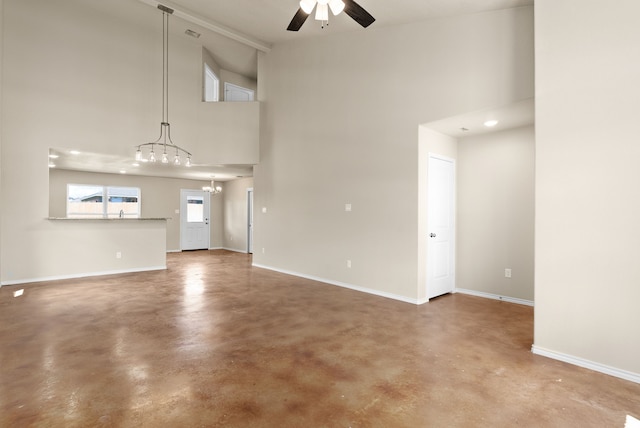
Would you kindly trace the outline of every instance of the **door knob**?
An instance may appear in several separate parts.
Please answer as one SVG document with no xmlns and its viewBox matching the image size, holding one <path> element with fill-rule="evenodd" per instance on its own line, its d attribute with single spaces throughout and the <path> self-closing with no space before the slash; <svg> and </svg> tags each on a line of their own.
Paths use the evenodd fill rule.
<svg viewBox="0 0 640 428">
<path fill-rule="evenodd" d="M 436 237 L 436 234 L 434 233 L 430 233 L 430 237 L 432 238 Z"/>
</svg>

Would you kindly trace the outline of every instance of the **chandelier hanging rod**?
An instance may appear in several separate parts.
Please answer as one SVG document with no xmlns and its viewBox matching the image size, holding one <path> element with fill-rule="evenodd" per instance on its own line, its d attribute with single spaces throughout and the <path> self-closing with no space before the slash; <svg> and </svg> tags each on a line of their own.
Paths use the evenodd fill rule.
<svg viewBox="0 0 640 428">
<path fill-rule="evenodd" d="M 171 151 L 175 150 L 175 155 L 173 164 L 177 165 L 181 164 L 180 156 L 181 152 L 186 158 L 185 166 L 191 166 L 191 158 L 192 154 L 186 150 L 173 143 L 170 133 L 169 112 L 169 86 L 168 82 L 169 64 L 169 51 L 168 47 L 169 39 L 169 16 L 173 13 L 173 9 L 167 7 L 158 3 L 158 9 L 163 12 L 163 42 L 162 57 L 163 61 L 162 80 L 162 118 L 159 137 L 154 141 L 137 145 L 136 156 L 136 161 L 144 161 L 143 157 L 142 148 L 150 146 L 150 149 L 148 161 L 153 163 L 157 160 L 153 146 L 157 145 L 163 149 L 161 163 L 169 163 L 167 149 Z"/>
</svg>

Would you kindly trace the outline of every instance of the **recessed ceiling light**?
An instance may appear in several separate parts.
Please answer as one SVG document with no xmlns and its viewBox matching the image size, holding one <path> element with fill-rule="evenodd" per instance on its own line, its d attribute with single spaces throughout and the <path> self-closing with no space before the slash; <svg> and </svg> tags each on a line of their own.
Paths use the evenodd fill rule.
<svg viewBox="0 0 640 428">
<path fill-rule="evenodd" d="M 126 174 L 126 170 L 120 170 L 121 175 L 122 174 Z"/>
<path fill-rule="evenodd" d="M 498 120 L 489 120 L 484 122 L 484 126 L 489 127 L 493 127 L 497 125 L 498 124 Z"/>
<path fill-rule="evenodd" d="M 139 166 L 139 163 L 133 163 L 132 166 L 137 167 Z"/>
<path fill-rule="evenodd" d="M 49 154 L 49 158 L 54 159 L 58 158 L 59 156 L 60 155 L 53 154 Z"/>
<path fill-rule="evenodd" d="M 80 153 L 79 151 L 75 150 L 71 150 L 69 153 L 73 155 L 79 155 Z"/>
<path fill-rule="evenodd" d="M 55 168 L 56 165 L 52 162 L 51 162 L 48 164 L 49 168 Z"/>
</svg>

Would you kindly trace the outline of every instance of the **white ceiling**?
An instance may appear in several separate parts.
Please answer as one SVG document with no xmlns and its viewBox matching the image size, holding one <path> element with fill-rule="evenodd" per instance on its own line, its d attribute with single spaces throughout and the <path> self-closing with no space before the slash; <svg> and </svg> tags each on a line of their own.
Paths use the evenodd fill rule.
<svg viewBox="0 0 640 428">
<path fill-rule="evenodd" d="M 346 31 L 362 31 L 361 27 L 345 14 L 335 17 L 330 14 L 329 26 L 323 30 L 310 16 L 299 32 L 288 32 L 286 28 L 299 7 L 299 0 L 241 0 L 223 1 L 201 0 L 170 0 L 163 3 L 173 5 L 177 8 L 190 11 L 208 21 L 218 23 L 267 43 L 276 43 L 300 37 L 307 37 Z M 532 5 L 534 0 L 362 0 L 357 3 L 375 17 L 376 21 L 371 28 L 421 21 L 436 17 L 465 14 Z"/>
<path fill-rule="evenodd" d="M 441 133 L 456 138 L 462 138 L 494 132 L 498 132 L 509 129 L 530 125 L 534 124 L 535 110 L 535 103 L 533 97 L 511 105 L 471 112 L 424 124 L 422 125 Z M 493 127 L 486 127 L 484 123 L 490 120 L 496 120 L 499 122 Z"/>
<path fill-rule="evenodd" d="M 324 28 L 310 16 L 298 33 L 285 30 L 300 5 L 298 0 L 138 0 L 151 8 L 160 3 L 175 9 L 171 33 L 183 35 L 187 28 L 201 33 L 201 37 L 192 40 L 208 49 L 222 68 L 253 78 L 257 77 L 257 50 L 268 51 L 273 44 L 301 38 L 318 37 L 349 31 L 373 31 L 377 28 L 454 15 L 476 13 L 532 5 L 533 0 L 357 0 L 358 4 L 376 18 L 375 22 L 365 30 L 344 13 L 336 17 L 330 15 L 329 25 Z M 57 168 L 115 173 L 125 170 L 130 174 L 209 180 L 212 175 L 219 182 L 252 175 L 252 165 L 205 165 L 188 168 L 176 168 L 171 166 L 142 164 L 134 167 L 131 160 L 103 154 L 87 153 L 72 155 L 63 150 L 57 150 L 58 157 L 54 162 Z M 533 100 L 522 104 L 440 120 L 426 125 L 440 132 L 457 137 L 467 136 L 489 131 L 485 128 L 475 126 L 487 115 L 501 116 L 501 124 L 496 130 L 533 123 Z M 463 132 L 462 126 L 470 130 Z"/>
</svg>

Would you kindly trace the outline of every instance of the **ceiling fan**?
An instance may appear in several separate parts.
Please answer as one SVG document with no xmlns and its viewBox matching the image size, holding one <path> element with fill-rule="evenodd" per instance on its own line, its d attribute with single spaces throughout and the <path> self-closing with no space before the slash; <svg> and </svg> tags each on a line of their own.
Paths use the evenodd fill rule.
<svg viewBox="0 0 640 428">
<path fill-rule="evenodd" d="M 304 23 L 315 7 L 316 10 L 315 19 L 322 22 L 323 29 L 326 21 L 328 23 L 330 8 L 333 15 L 337 15 L 343 11 L 363 27 L 366 28 L 374 22 L 375 18 L 353 0 L 300 0 L 300 7 L 287 28 L 288 31 L 298 31 Z"/>
</svg>

